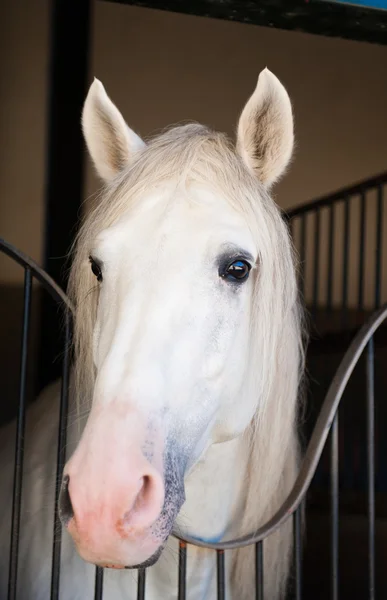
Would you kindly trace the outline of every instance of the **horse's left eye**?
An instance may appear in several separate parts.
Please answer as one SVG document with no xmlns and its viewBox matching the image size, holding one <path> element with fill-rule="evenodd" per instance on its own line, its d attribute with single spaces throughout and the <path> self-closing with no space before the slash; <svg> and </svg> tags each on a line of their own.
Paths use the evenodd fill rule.
<svg viewBox="0 0 387 600">
<path fill-rule="evenodd" d="M 102 276 L 102 271 L 101 266 L 96 262 L 97 261 L 90 256 L 89 259 L 90 265 L 91 263 L 91 268 L 93 273 L 97 279 L 98 282 L 102 282 L 103 277 Z"/>
<path fill-rule="evenodd" d="M 237 282 L 241 282 L 245 281 L 248 277 L 251 269 L 251 265 L 247 261 L 243 260 L 236 260 L 227 266 L 226 270 L 222 275 L 226 280 Z"/>
</svg>

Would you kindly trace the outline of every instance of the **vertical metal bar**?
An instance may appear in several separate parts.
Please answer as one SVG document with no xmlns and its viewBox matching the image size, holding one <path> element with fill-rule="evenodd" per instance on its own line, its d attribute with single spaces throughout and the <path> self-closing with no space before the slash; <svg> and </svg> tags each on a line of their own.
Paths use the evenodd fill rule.
<svg viewBox="0 0 387 600">
<path fill-rule="evenodd" d="M 314 271 L 313 275 L 314 279 L 313 282 L 313 312 L 315 313 L 317 309 L 318 301 L 319 283 L 320 243 L 320 209 L 317 209 L 315 213 L 314 241 Z"/>
<path fill-rule="evenodd" d="M 59 596 L 60 570 L 61 546 L 61 536 L 62 532 L 58 509 L 58 503 L 65 460 L 67 433 L 68 401 L 69 380 L 70 358 L 71 330 L 71 315 L 69 309 L 65 308 L 64 355 L 63 354 L 62 374 L 61 397 L 60 402 L 57 458 L 57 467 L 55 497 L 55 511 L 54 522 L 53 551 L 51 581 L 51 600 L 58 600 Z"/>
<path fill-rule="evenodd" d="M 376 220 L 377 218 L 376 227 L 376 251 L 375 274 L 375 296 L 374 301 L 375 309 L 379 307 L 381 302 L 381 284 L 382 262 L 382 235 L 383 213 L 383 186 L 379 184 L 377 191 L 377 207 Z"/>
<path fill-rule="evenodd" d="M 359 254 L 359 261 L 358 284 L 358 306 L 359 310 L 363 310 L 364 306 L 364 274 L 365 252 L 365 240 L 366 218 L 365 194 L 364 190 L 361 194 L 360 205 L 360 210 L 359 231 L 360 235 Z"/>
<path fill-rule="evenodd" d="M 305 299 L 306 281 L 306 271 L 305 267 L 306 249 L 306 216 L 304 213 L 301 217 L 301 234 L 300 255 L 301 269 L 302 277 L 301 288 L 304 299 Z"/>
<path fill-rule="evenodd" d="M 187 556 L 187 548 L 185 542 L 180 541 L 179 546 L 179 562 L 178 585 L 178 600 L 186 600 L 186 578 Z"/>
<path fill-rule="evenodd" d="M 26 266 L 25 270 L 24 287 L 24 299 L 21 355 L 20 376 L 19 402 L 16 429 L 16 439 L 13 494 L 11 536 L 8 589 L 8 600 L 14 600 L 16 596 L 20 522 L 22 484 L 24 449 L 26 394 L 27 371 L 28 346 L 31 306 L 32 282 L 32 277 L 30 269 Z"/>
<path fill-rule="evenodd" d="M 374 600 L 375 596 L 375 491 L 374 489 L 375 475 L 374 436 L 375 438 L 374 417 L 374 341 L 372 336 L 367 347 L 367 449 L 368 493 L 368 556 L 369 578 L 369 600 Z"/>
<path fill-rule="evenodd" d="M 331 582 L 332 586 L 331 591 L 331 600 L 338 600 L 339 596 L 339 573 L 338 569 L 339 555 L 339 538 L 338 534 L 339 526 L 339 470 L 338 465 L 339 457 L 338 434 L 338 415 L 337 413 L 332 423 L 331 438 L 331 572 Z"/>
<path fill-rule="evenodd" d="M 95 3 L 91 0 L 51 0 L 47 5 L 50 9 L 49 73 L 47 107 L 47 135 L 46 140 L 45 167 L 44 250 L 43 248 L 44 268 L 64 290 L 67 286 L 68 270 L 66 266 L 67 256 L 76 234 L 83 197 L 85 155 L 81 129 L 78 125 L 89 82 L 89 53 L 91 34 L 93 29 L 92 14 Z M 41 328 L 44 333 L 41 342 L 39 369 L 40 388 L 61 375 L 60 363 L 51 359 L 62 351 L 60 343 L 60 330 L 57 318 L 57 308 L 44 294 L 41 305 Z M 71 31 L 71 43 L 69 43 L 69 31 Z"/>
<path fill-rule="evenodd" d="M 102 567 L 96 567 L 95 579 L 95 583 L 94 600 L 102 600 L 103 594 L 103 579 L 104 571 Z"/>
<path fill-rule="evenodd" d="M 302 553 L 301 530 L 302 504 L 301 504 L 294 513 L 293 522 L 294 543 L 295 557 L 295 600 L 301 600 L 302 592 Z"/>
<path fill-rule="evenodd" d="M 137 595 L 137 600 L 144 600 L 145 598 L 145 594 L 146 574 L 146 569 L 138 569 L 138 574 Z"/>
<path fill-rule="evenodd" d="M 344 225 L 343 248 L 343 261 L 342 284 L 342 322 L 345 327 L 347 325 L 348 315 L 346 311 L 348 302 L 348 290 L 349 268 L 349 246 L 350 238 L 349 231 L 350 209 L 350 200 L 347 196 L 344 201 Z"/>
<path fill-rule="evenodd" d="M 263 541 L 261 541 L 256 543 L 255 548 L 255 575 L 256 589 L 255 600 L 264 600 L 264 588 L 263 565 Z"/>
<path fill-rule="evenodd" d="M 217 600 L 225 600 L 225 571 L 224 554 L 224 550 L 217 550 Z"/>
<path fill-rule="evenodd" d="M 328 241 L 328 245 L 327 284 L 327 308 L 330 312 L 332 310 L 333 300 L 333 272 L 334 242 L 334 229 L 335 225 L 334 221 L 335 209 L 335 205 L 331 204 L 329 207 L 329 224 Z"/>
</svg>

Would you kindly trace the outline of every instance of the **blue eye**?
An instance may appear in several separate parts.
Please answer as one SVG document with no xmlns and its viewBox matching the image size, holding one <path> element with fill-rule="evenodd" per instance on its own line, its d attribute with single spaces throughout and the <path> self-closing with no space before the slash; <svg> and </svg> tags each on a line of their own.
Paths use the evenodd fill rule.
<svg viewBox="0 0 387 600">
<path fill-rule="evenodd" d="M 247 261 L 243 260 L 236 260 L 229 264 L 222 275 L 227 280 L 236 282 L 240 283 L 247 280 L 251 269 L 251 265 Z"/>
</svg>

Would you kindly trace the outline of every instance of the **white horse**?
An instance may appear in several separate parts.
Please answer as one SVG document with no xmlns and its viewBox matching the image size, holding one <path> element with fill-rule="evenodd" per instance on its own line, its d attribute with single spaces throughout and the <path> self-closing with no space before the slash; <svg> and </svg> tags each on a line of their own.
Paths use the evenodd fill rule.
<svg viewBox="0 0 387 600">
<path fill-rule="evenodd" d="M 72 386 L 79 401 L 72 400 L 71 415 L 76 415 L 75 404 L 88 419 L 83 430 L 77 426 L 78 417 L 70 420 L 68 453 L 59 505 L 64 532 L 60 586 L 60 600 L 83 600 L 93 597 L 94 564 L 114 568 L 147 565 L 146 596 L 148 600 L 177 598 L 177 541 L 170 534 L 174 526 L 184 533 L 206 540 L 221 540 L 251 532 L 263 524 L 280 506 L 295 480 L 298 461 L 297 408 L 303 361 L 301 319 L 292 246 L 287 228 L 268 191 L 290 162 L 293 145 L 293 116 L 288 94 L 275 76 L 265 68 L 240 117 L 235 147 L 224 136 L 197 124 L 175 127 L 145 144 L 129 127 L 97 79 L 92 83 L 83 110 L 83 129 L 89 152 L 105 186 L 96 208 L 87 216 L 76 243 L 69 288 L 75 307 L 75 379 Z M 58 407 L 54 400 L 59 384 L 49 387 L 28 413 L 17 599 L 44 600 L 49 598 Z M 282 599 L 288 577 L 293 528 L 290 521 L 264 542 L 265 599 Z M 13 424 L 2 431 L 0 520 L 2 541 L 0 583 L 1 599 L 6 595 L 13 459 Z M 216 597 L 216 553 L 196 547 L 188 547 L 187 598 L 198 600 Z M 254 596 L 254 547 L 226 553 L 226 582 L 228 599 L 247 600 Z M 136 570 L 105 570 L 105 600 L 130 600 L 136 597 Z"/>
</svg>

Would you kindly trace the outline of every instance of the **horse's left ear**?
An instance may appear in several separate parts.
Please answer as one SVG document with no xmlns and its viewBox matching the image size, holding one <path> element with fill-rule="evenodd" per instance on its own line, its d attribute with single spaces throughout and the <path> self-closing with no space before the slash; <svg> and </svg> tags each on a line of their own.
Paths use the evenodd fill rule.
<svg viewBox="0 0 387 600">
<path fill-rule="evenodd" d="M 256 88 L 243 110 L 239 121 L 237 139 L 237 150 L 247 165 L 264 185 L 268 188 L 282 176 L 291 158 L 294 144 L 293 117 L 291 103 L 287 92 L 276 76 L 266 68 L 260 73 Z"/>
</svg>

